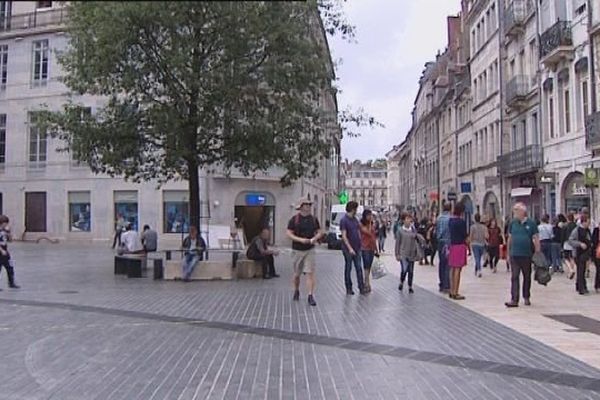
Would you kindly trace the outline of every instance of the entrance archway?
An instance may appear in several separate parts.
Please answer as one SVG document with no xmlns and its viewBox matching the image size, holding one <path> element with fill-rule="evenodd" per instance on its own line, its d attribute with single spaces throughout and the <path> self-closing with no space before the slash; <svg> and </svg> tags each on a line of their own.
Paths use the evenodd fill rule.
<svg viewBox="0 0 600 400">
<path fill-rule="evenodd" d="M 498 200 L 495 194 L 490 191 L 484 196 L 483 207 L 483 214 L 489 218 L 498 219 Z"/>
<path fill-rule="evenodd" d="M 255 237 L 259 235 L 262 228 L 269 227 L 271 231 L 271 241 L 275 242 L 275 209 L 276 203 L 275 198 L 271 193 L 258 191 L 257 192 L 243 191 L 236 196 L 234 214 L 238 221 L 239 226 L 242 230 L 246 243 L 250 243 Z"/>
<path fill-rule="evenodd" d="M 563 201 L 563 208 L 567 213 L 571 212 L 578 213 L 582 207 L 590 207 L 591 200 L 589 190 L 585 187 L 584 176 L 581 172 L 576 171 L 569 174 L 564 180 L 561 188 L 561 192 Z"/>
</svg>

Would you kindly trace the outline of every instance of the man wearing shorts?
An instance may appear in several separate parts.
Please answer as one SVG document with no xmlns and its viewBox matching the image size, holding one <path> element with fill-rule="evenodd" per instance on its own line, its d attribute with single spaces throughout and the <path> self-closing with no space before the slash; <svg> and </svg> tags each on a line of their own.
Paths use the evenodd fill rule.
<svg viewBox="0 0 600 400">
<path fill-rule="evenodd" d="M 297 207 L 298 213 L 288 222 L 287 235 L 292 241 L 292 254 L 294 269 L 293 285 L 294 289 L 293 300 L 298 301 L 300 296 L 299 289 L 301 273 L 307 275 L 308 299 L 308 303 L 312 306 L 316 306 L 316 302 L 314 299 L 314 291 L 316 283 L 315 272 L 315 245 L 323 235 L 319 223 L 318 219 L 311 214 L 312 202 L 307 198 L 301 198 L 298 202 Z"/>
</svg>

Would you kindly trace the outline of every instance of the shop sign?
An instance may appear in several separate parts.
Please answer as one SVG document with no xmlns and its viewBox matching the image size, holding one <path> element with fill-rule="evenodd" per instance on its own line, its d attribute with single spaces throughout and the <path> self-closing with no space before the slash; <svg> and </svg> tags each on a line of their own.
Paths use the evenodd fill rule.
<svg viewBox="0 0 600 400">
<path fill-rule="evenodd" d="M 260 194 L 250 193 L 248 194 L 247 194 L 245 199 L 246 201 L 246 205 L 249 206 L 261 206 L 265 205 L 266 201 L 266 196 Z"/>
<path fill-rule="evenodd" d="M 438 200 L 439 196 L 440 195 L 436 192 L 430 192 L 429 196 L 432 201 Z"/>
<path fill-rule="evenodd" d="M 598 187 L 599 185 L 599 176 L 598 169 L 594 168 L 586 168 L 585 170 L 584 179 L 584 183 L 586 187 Z"/>
<path fill-rule="evenodd" d="M 525 187 L 530 187 L 534 188 L 538 185 L 536 185 L 536 180 L 534 176 L 524 176 L 519 179 L 520 185 L 518 186 Z"/>
<path fill-rule="evenodd" d="M 554 173 L 543 173 L 542 175 L 541 173 L 539 180 L 540 184 L 554 184 L 556 181 L 556 174 Z"/>
<path fill-rule="evenodd" d="M 460 186 L 461 188 L 461 192 L 464 193 L 471 193 L 472 189 L 472 187 L 471 182 L 461 182 Z"/>
<path fill-rule="evenodd" d="M 588 195 L 588 191 L 587 187 L 580 185 L 579 184 L 579 187 L 575 181 L 572 185 L 571 190 L 571 195 L 574 196 L 583 196 L 587 197 Z"/>
<path fill-rule="evenodd" d="M 457 194 L 454 192 L 449 192 L 447 195 L 447 200 L 450 201 L 456 201 L 457 199 Z"/>
</svg>

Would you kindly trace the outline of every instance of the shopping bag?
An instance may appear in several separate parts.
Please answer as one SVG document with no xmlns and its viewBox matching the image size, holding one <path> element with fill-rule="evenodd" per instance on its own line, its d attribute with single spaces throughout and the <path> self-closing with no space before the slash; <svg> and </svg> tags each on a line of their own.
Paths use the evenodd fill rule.
<svg viewBox="0 0 600 400">
<path fill-rule="evenodd" d="M 374 279 L 378 279 L 386 275 L 387 273 L 385 266 L 382 260 L 378 257 L 376 257 L 373 262 L 371 269 L 371 274 Z"/>
</svg>

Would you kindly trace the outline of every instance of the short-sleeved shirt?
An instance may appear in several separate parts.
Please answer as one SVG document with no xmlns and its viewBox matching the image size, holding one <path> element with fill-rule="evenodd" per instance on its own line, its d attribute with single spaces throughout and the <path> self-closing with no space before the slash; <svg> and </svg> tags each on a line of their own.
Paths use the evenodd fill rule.
<svg viewBox="0 0 600 400">
<path fill-rule="evenodd" d="M 468 236 L 466 222 L 462 218 L 456 217 L 451 217 L 448 223 L 448 227 L 450 234 L 450 244 L 465 244 Z"/>
<path fill-rule="evenodd" d="M 361 248 L 360 223 L 356 217 L 351 217 L 347 215 L 342 218 L 340 225 L 340 229 L 342 232 L 345 231 L 349 242 L 352 248 L 356 252 L 360 252 Z M 344 251 L 349 251 L 344 241 L 342 241 L 342 246 Z"/>
<path fill-rule="evenodd" d="M 318 219 L 312 215 L 304 216 L 298 214 L 289 221 L 287 229 L 293 232 L 298 237 L 309 239 L 313 238 L 320 229 L 320 225 Z M 305 251 L 315 248 L 313 244 L 309 244 L 299 243 L 294 241 L 292 244 L 292 250 Z"/>
<path fill-rule="evenodd" d="M 142 233 L 142 242 L 146 250 L 154 250 L 154 252 L 157 248 L 157 244 L 158 238 L 157 232 L 151 229 L 147 230 Z"/>
<path fill-rule="evenodd" d="M 376 231 L 375 227 L 371 224 L 372 225 L 362 225 L 363 230 L 361 232 L 361 249 L 365 251 L 377 251 L 377 244 Z"/>
<path fill-rule="evenodd" d="M 523 222 L 515 219 L 511 223 L 509 229 L 509 233 L 511 237 L 510 252 L 510 256 L 515 257 L 531 257 L 533 253 L 533 247 L 532 240 L 534 235 L 538 234 L 538 228 L 534 221 L 530 219 L 527 219 Z"/>
</svg>

